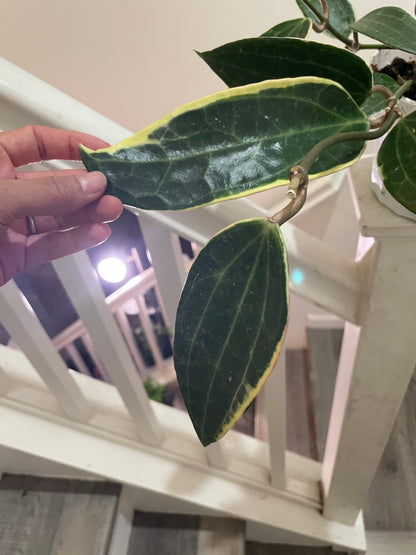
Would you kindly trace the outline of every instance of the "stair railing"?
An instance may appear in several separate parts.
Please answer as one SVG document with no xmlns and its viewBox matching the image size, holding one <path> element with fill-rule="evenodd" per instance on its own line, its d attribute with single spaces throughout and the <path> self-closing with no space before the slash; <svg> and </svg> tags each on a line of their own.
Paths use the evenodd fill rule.
<svg viewBox="0 0 416 555">
<path fill-rule="evenodd" d="M 152 266 L 131 279 L 107 297 L 105 300 L 116 320 L 142 380 L 152 376 L 160 383 L 165 383 L 173 379 L 173 374 L 170 370 L 172 363 L 172 357 L 165 357 L 159 344 L 145 297 L 147 293 L 154 292 L 158 303 L 158 307 L 163 317 L 165 313 L 156 278 Z M 100 355 L 95 350 L 87 330 L 82 320 L 78 319 L 53 338 L 52 341 L 57 350 L 74 362 L 77 370 L 87 375 L 91 375 L 91 371 L 88 367 L 77 345 L 80 340 L 89 357 L 93 360 L 98 371 L 109 382 L 104 365 L 100 359 Z M 135 309 L 152 362 L 146 362 L 141 351 L 124 308 L 128 302 L 130 310 L 132 309 L 131 303 L 135 304 Z"/>
<path fill-rule="evenodd" d="M 205 450 L 198 443 L 185 413 L 149 401 L 124 338 L 104 297 L 85 252 L 53 262 L 54 266 L 101 359 L 114 388 L 105 384 L 91 386 L 86 377 L 69 371 L 13 281 L 0 288 L 0 319 L 30 362 L 0 348 L 0 416 L 16 423 L 14 436 L 6 428 L 0 441 L 4 445 L 64 463 L 64 459 L 44 441 L 41 448 L 17 426 L 25 413 L 19 404 L 26 398 L 17 383 L 34 381 L 29 372 L 37 372 L 46 385 L 35 383 L 42 396 L 51 395 L 60 404 L 56 408 L 50 400 L 48 411 L 64 415 L 53 422 L 73 441 L 83 443 L 86 454 L 65 451 L 67 465 L 86 470 L 85 456 L 92 444 L 103 456 L 94 460 L 91 471 L 199 507 L 242 518 L 252 530 L 252 535 L 283 531 L 295 539 L 312 540 L 363 553 L 365 544 L 361 510 L 414 367 L 412 339 L 416 325 L 416 314 L 412 284 L 416 273 L 415 224 L 398 218 L 379 205 L 368 190 L 369 160 L 365 159 L 350 172 L 362 238 L 354 261 L 287 222 L 282 230 L 288 251 L 290 271 L 301 270 L 303 282 L 291 281 L 291 291 L 347 321 L 323 465 L 287 451 L 285 438 L 284 355 L 266 386 L 268 443 L 230 431 L 224 439 Z M 248 200 L 241 199 L 182 213 L 136 212 L 151 257 L 167 319 L 171 328 L 185 275 L 178 235 L 202 246 L 214 233 L 236 220 L 266 213 Z M 3 60 L 1 64 L 0 100 L 2 108 L 0 126 L 11 128 L 27 122 L 88 131 L 114 144 L 132 133 L 18 68 Z M 51 442 L 55 429 L 38 407 L 29 409 L 31 419 Z M 99 416 L 104 409 L 124 424 L 120 439 L 104 429 L 112 419 Z M 107 443 L 121 455 L 111 466 L 106 459 Z M 93 389 L 100 388 L 100 400 Z M 56 167 L 68 167 L 60 161 Z M 91 432 L 99 426 L 100 434 Z"/>
</svg>

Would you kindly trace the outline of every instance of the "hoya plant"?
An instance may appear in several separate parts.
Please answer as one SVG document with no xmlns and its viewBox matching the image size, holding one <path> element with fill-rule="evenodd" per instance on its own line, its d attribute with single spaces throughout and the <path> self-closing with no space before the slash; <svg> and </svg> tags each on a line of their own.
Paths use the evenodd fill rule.
<svg viewBox="0 0 416 555">
<path fill-rule="evenodd" d="M 362 49 L 396 49 L 416 55 L 416 22 L 413 16 L 397 7 L 381 7 L 357 20 L 349 0 L 296 0 L 303 17 L 277 24 L 259 37 L 245 38 L 198 54 L 225 83 L 226 89 L 183 106 L 129 138 L 109 148 L 93 151 L 80 146 L 82 159 L 88 170 L 101 170 L 108 178 L 108 192 L 119 197 L 125 205 L 149 210 L 185 210 L 244 196 L 288 184 L 288 205 L 268 218 L 254 218 L 233 224 L 215 235 L 201 251 L 191 267 L 178 305 L 174 342 L 174 362 L 180 389 L 197 434 L 204 446 L 219 439 L 233 426 L 257 394 L 275 365 L 284 340 L 288 319 L 288 266 L 281 226 L 300 210 L 305 201 L 309 180 L 330 174 L 349 166 L 360 158 L 367 142 L 387 134 L 378 155 L 378 167 L 386 188 L 407 209 L 416 213 L 416 112 L 403 118 L 398 99 L 414 90 L 414 69 L 405 75 L 374 74 L 360 55 Z M 339 46 L 328 45 L 308 38 L 312 28 L 338 39 Z"/>
</svg>

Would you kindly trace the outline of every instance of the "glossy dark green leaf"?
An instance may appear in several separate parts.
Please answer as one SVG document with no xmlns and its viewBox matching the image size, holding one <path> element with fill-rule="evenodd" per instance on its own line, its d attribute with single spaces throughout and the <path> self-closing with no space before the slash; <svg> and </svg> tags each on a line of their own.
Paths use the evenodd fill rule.
<svg viewBox="0 0 416 555">
<path fill-rule="evenodd" d="M 333 80 L 341 84 L 351 95 L 358 104 L 362 103 L 368 95 L 372 84 L 372 78 L 370 69 L 362 59 L 349 51 L 329 45 L 292 38 L 281 38 L 260 37 L 241 40 L 223 45 L 211 51 L 198 53 L 217 75 L 230 87 L 234 87 L 265 80 L 312 75 Z"/>
<path fill-rule="evenodd" d="M 347 0 L 327 0 L 329 9 L 329 21 L 336 31 L 347 38 L 351 32 L 350 26 L 355 20 L 355 15 L 351 3 Z M 320 22 L 319 18 L 300 0 L 296 0 L 297 3 L 303 14 L 307 17 L 311 18 L 314 22 L 319 24 Z M 311 5 L 321 13 L 322 13 L 322 8 L 319 0 L 310 0 Z M 332 32 L 325 31 L 326 34 L 332 36 Z"/>
<path fill-rule="evenodd" d="M 367 118 L 343 88 L 331 81 L 310 77 L 301 78 L 266 82 L 223 91 L 184 106 L 135 135 L 112 147 L 94 152 L 81 147 L 81 157 L 88 170 L 101 170 L 108 178 L 108 192 L 120 198 L 124 204 L 146 209 L 164 209 L 179 210 L 246 195 L 287 183 L 290 169 L 321 139 L 340 132 L 368 130 Z M 325 175 L 351 164 L 361 155 L 363 142 L 349 142 L 333 146 L 322 154 L 311 169 L 310 176 Z"/>
<path fill-rule="evenodd" d="M 310 32 L 312 25 L 311 19 L 307 18 L 299 18 L 297 19 L 289 20 L 281 23 L 273 27 L 261 35 L 263 37 L 287 37 L 302 38 L 306 38 Z"/>
<path fill-rule="evenodd" d="M 379 92 L 377 92 L 370 95 L 366 101 L 362 104 L 361 108 L 365 113 L 369 117 L 386 108 L 387 101 L 384 95 Z M 374 85 L 380 85 L 384 86 L 388 88 L 394 93 L 399 87 L 395 80 L 387 75 L 380 73 L 374 73 L 373 77 Z"/>
<path fill-rule="evenodd" d="M 357 31 L 382 43 L 397 49 L 416 54 L 416 20 L 409 14 L 400 8 L 396 7 L 381 7 L 369 13 L 362 18 L 350 26 Z"/>
<path fill-rule="evenodd" d="M 411 212 L 416 213 L 416 166 L 415 162 L 416 144 L 416 112 L 413 112 L 398 122 L 389 133 L 383 142 L 378 154 L 377 161 L 380 175 L 387 190 L 396 200 Z"/>
<path fill-rule="evenodd" d="M 178 307 L 175 329 L 174 348 L 174 360 L 179 386 L 189 414 L 202 444 L 206 445 L 218 439 L 233 426 L 257 394 L 276 362 L 286 330 L 288 315 L 288 279 L 285 249 L 279 227 L 263 218 L 243 221 L 224 229 L 207 244 L 191 267 Z"/>
</svg>

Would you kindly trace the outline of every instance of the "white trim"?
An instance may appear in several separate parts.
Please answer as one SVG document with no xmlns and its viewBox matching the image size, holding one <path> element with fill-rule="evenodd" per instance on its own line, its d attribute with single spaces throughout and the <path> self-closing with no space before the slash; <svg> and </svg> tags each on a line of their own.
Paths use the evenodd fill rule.
<svg viewBox="0 0 416 555">
<path fill-rule="evenodd" d="M 223 469 L 227 469 L 227 463 L 223 448 L 222 447 L 222 440 L 220 440 L 215 443 L 211 444 L 205 448 L 208 463 L 212 466 L 216 468 Z"/>
<path fill-rule="evenodd" d="M 345 325 L 345 321 L 342 319 L 334 315 L 329 313 L 324 313 L 320 314 L 310 314 L 307 316 L 306 327 L 310 329 L 343 329 Z"/>
<path fill-rule="evenodd" d="M 271 482 L 276 487 L 285 489 L 286 483 L 286 462 L 285 458 L 286 450 L 286 349 L 283 347 L 278 360 L 274 368 L 265 385 L 265 396 L 269 447 L 270 455 L 270 464 Z"/>
<path fill-rule="evenodd" d="M 115 441 L 114 437 L 103 434 L 92 433 L 86 426 L 73 426 L 60 419 L 45 419 L 41 413 L 33 410 L 25 413 L 19 405 L 3 400 L 0 404 L 0 419 L 3 424 L 0 436 L 3 445 L 79 469 L 86 469 L 103 478 L 155 492 L 192 503 L 204 509 L 211 509 L 220 514 L 255 522 L 260 525 L 285 529 L 308 538 L 324 540 L 329 543 L 359 550 L 364 548 L 364 530 L 361 522 L 352 527 L 326 520 L 315 509 L 280 495 L 278 491 L 268 487 L 259 487 L 250 480 L 234 474 L 231 480 L 229 473 L 207 468 L 183 457 L 173 456 L 163 450 L 147 449 L 142 444 L 126 441 Z"/>
</svg>

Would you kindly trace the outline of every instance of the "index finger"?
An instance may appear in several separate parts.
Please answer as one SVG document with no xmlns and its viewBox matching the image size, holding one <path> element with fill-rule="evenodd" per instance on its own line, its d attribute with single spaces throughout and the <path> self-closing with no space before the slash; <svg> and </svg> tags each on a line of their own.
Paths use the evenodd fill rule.
<svg viewBox="0 0 416 555">
<path fill-rule="evenodd" d="M 21 129 L 0 133 L 0 146 L 6 153 L 10 159 L 14 167 L 21 166 L 33 162 L 37 162 L 43 160 L 60 159 L 65 160 L 79 160 L 80 158 L 78 147 L 80 143 L 94 150 L 108 146 L 108 144 L 100 139 L 85 133 L 74 131 L 56 129 L 44 126 L 28 126 Z"/>
</svg>

